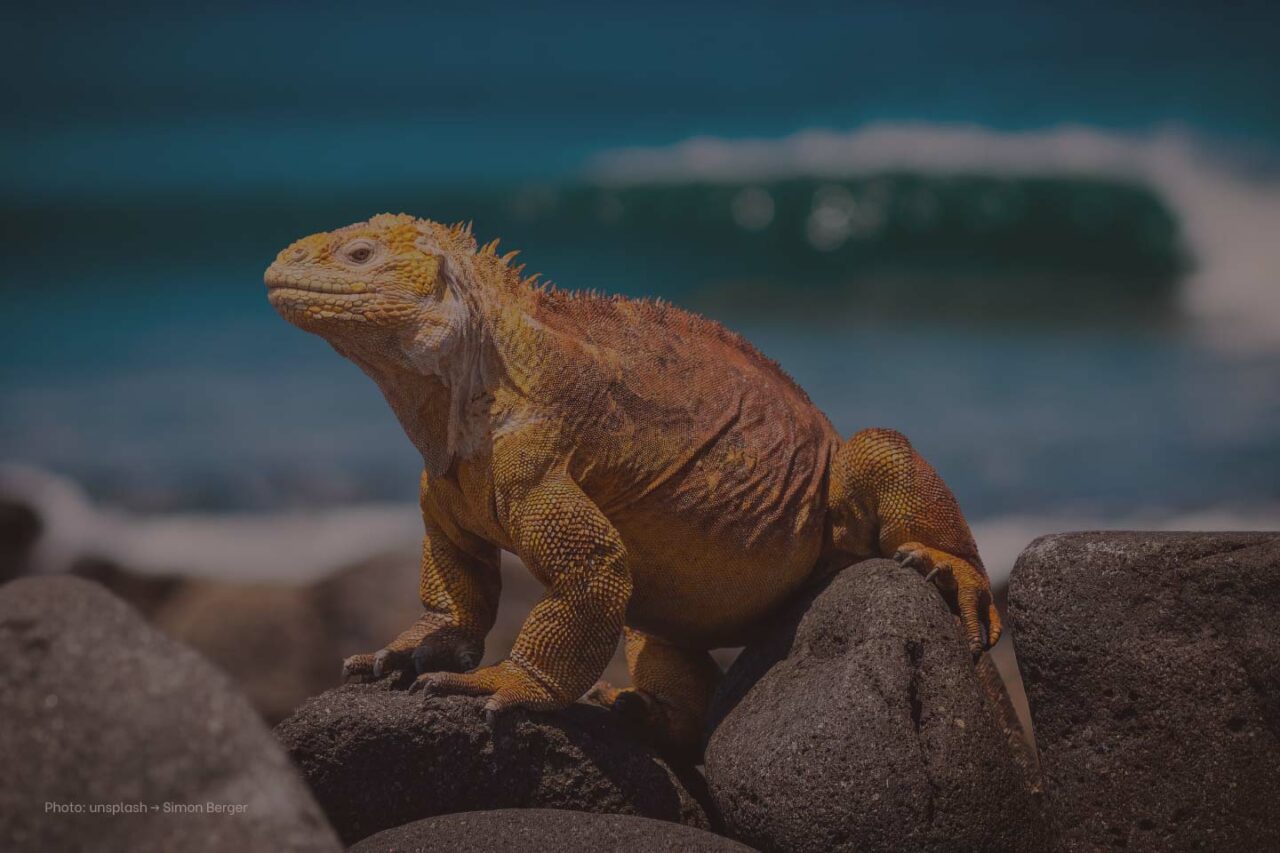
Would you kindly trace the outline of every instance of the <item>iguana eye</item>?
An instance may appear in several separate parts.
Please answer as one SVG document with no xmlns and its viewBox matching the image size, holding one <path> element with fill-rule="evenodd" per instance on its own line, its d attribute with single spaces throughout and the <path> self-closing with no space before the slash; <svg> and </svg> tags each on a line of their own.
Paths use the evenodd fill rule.
<svg viewBox="0 0 1280 853">
<path fill-rule="evenodd" d="M 344 248 L 342 252 L 343 258 L 349 262 L 355 264 L 363 264 L 372 259 L 375 253 L 375 248 L 369 241 L 357 241 Z"/>
</svg>

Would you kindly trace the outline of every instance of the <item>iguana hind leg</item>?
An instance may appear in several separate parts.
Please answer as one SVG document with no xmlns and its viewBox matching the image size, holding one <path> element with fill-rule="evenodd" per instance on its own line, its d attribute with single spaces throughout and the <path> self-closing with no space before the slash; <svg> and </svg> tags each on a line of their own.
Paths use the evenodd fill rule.
<svg viewBox="0 0 1280 853">
<path fill-rule="evenodd" d="M 867 429 L 856 434 L 839 449 L 832 463 L 829 500 L 835 548 L 855 558 L 890 556 L 935 581 L 961 619 L 971 651 L 976 654 L 997 641 L 1001 632 L 1000 618 L 991 596 L 990 585 L 971 533 L 956 500 L 932 466 L 918 454 L 903 435 L 891 429 Z"/>
<path fill-rule="evenodd" d="M 634 687 L 619 689 L 600 681 L 592 691 L 589 700 L 613 709 L 622 721 L 661 750 L 695 761 L 700 750 L 709 702 L 723 673 L 707 651 L 678 646 L 628 627 L 625 631 L 626 658 Z"/>
</svg>

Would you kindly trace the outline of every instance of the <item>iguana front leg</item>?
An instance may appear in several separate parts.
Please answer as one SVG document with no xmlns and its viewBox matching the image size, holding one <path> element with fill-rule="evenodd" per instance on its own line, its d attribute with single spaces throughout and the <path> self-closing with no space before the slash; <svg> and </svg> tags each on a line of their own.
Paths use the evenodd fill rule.
<svg viewBox="0 0 1280 853">
<path fill-rule="evenodd" d="M 469 673 L 427 673 L 414 686 L 435 694 L 456 693 L 491 696 L 484 706 L 489 715 L 508 708 L 555 709 L 575 702 L 600 676 L 617 646 L 632 585 L 624 547 L 617 530 L 559 464 L 541 472 L 534 459 L 524 456 L 511 462 L 516 474 L 496 479 L 498 515 L 511 536 L 515 550 L 535 576 L 547 586 L 546 593 L 530 612 L 506 661 Z"/>
<path fill-rule="evenodd" d="M 856 434 L 840 448 L 832 464 L 830 506 L 833 522 L 833 538 L 836 548 L 856 558 L 888 555 L 934 579 L 961 617 L 971 651 L 976 654 L 997 641 L 1001 633 L 1001 619 L 991 596 L 990 585 L 971 533 L 955 499 L 933 467 L 918 454 L 903 435 L 890 429 L 867 429 Z M 986 623 L 985 642 L 982 623 Z"/>
<path fill-rule="evenodd" d="M 479 542 L 466 552 L 433 525 L 423 499 L 426 529 L 423 544 L 419 593 L 425 611 L 417 621 L 378 652 L 351 656 L 343 664 L 344 677 L 379 677 L 388 672 L 399 671 L 411 674 L 444 670 L 463 671 L 475 668 L 483 657 L 484 640 L 495 621 L 501 585 L 499 570 L 499 549 Z"/>
</svg>

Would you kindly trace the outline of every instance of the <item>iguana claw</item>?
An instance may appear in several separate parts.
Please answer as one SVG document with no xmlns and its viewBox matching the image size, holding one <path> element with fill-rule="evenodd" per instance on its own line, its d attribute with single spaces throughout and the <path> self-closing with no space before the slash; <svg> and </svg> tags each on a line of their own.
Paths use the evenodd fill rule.
<svg viewBox="0 0 1280 853">
<path fill-rule="evenodd" d="M 997 643 L 1002 632 L 1001 618 L 992 598 L 989 581 L 984 570 L 969 561 L 917 542 L 908 542 L 899 547 L 892 558 L 903 565 L 925 572 L 925 582 L 933 581 L 950 601 L 952 608 L 960 615 L 970 650 L 975 656 Z"/>
<path fill-rule="evenodd" d="M 523 707 L 535 710 L 543 710 L 563 707 L 567 702 L 554 696 L 540 681 L 510 659 L 500 663 L 464 673 L 446 672 L 434 672 L 421 674 L 410 688 L 414 692 L 421 690 L 426 696 L 457 695 L 490 696 L 484 707 L 487 715 L 491 712 L 497 713 L 511 707 Z"/>
</svg>

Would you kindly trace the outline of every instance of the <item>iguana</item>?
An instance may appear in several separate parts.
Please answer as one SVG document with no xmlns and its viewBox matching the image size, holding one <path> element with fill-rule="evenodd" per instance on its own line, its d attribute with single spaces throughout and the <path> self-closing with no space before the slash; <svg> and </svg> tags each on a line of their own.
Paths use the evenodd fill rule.
<svg viewBox="0 0 1280 853">
<path fill-rule="evenodd" d="M 974 654 L 1000 637 L 1001 623 L 976 546 L 955 499 L 937 474 L 898 431 L 867 428 L 845 441 L 793 380 L 749 343 L 718 324 L 660 301 L 564 291 L 529 277 L 492 243 L 478 248 L 469 227 L 383 213 L 364 222 L 303 238 L 282 251 L 264 274 L 270 302 L 286 320 L 323 338 L 375 380 L 424 462 L 419 496 L 425 527 L 420 588 L 424 614 L 382 650 L 346 660 L 347 677 L 378 677 L 395 669 L 427 692 L 481 695 L 490 714 L 509 708 L 554 709 L 576 701 L 592 688 L 624 635 L 632 688 L 595 687 L 591 696 L 640 720 L 658 741 L 675 747 L 696 745 L 719 670 L 707 650 L 746 643 L 765 618 L 808 580 L 871 556 L 890 555 L 935 579 L 958 614 Z M 545 587 L 505 661 L 477 669 L 500 596 L 499 549 L 513 551 Z"/>
</svg>

